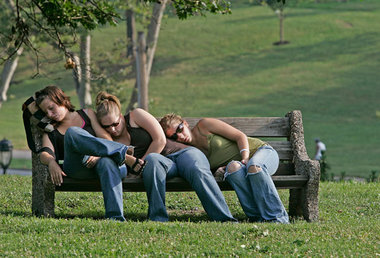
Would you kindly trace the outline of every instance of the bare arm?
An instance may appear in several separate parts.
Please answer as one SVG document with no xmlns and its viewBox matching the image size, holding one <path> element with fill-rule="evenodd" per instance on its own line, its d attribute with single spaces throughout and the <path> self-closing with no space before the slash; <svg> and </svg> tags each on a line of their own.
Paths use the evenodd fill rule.
<svg viewBox="0 0 380 258">
<path fill-rule="evenodd" d="M 239 150 L 241 151 L 242 161 L 245 165 L 249 158 L 249 145 L 247 137 L 244 133 L 230 125 L 218 119 L 210 118 L 203 118 L 198 122 L 198 126 L 203 132 L 207 134 L 211 133 L 219 135 L 237 143 Z"/>
<path fill-rule="evenodd" d="M 149 133 L 152 138 L 152 142 L 146 152 L 142 158 L 143 159 L 150 153 L 161 153 L 166 143 L 166 138 L 164 133 L 160 125 L 156 119 L 149 113 L 142 109 L 138 108 L 131 112 L 130 122 L 133 127 L 135 125 L 145 129 Z"/>
<path fill-rule="evenodd" d="M 112 137 L 110 136 L 104 128 L 102 128 L 97 119 L 96 116 L 95 112 L 91 109 L 87 109 L 87 114 L 90 119 L 91 123 L 91 125 L 93 129 L 94 130 L 97 137 L 106 139 L 112 141 Z"/>
<path fill-rule="evenodd" d="M 63 177 L 61 176 L 66 176 L 66 175 L 62 170 L 60 166 L 57 163 L 55 159 L 52 155 L 47 152 L 44 151 L 40 153 L 40 159 L 41 163 L 48 166 L 49 173 L 50 173 L 53 184 L 57 185 L 61 185 L 63 182 Z M 42 141 L 42 145 L 43 147 L 47 147 L 54 151 L 54 148 L 46 132 L 43 136 Z"/>
</svg>

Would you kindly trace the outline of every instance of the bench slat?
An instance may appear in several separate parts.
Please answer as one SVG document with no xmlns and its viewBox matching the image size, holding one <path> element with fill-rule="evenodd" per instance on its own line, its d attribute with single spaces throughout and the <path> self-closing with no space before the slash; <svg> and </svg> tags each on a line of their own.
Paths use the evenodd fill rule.
<svg viewBox="0 0 380 258">
<path fill-rule="evenodd" d="M 292 161 L 293 157 L 293 151 L 291 145 L 292 144 L 288 141 L 265 141 L 269 144 L 278 152 L 280 160 L 285 161 L 283 160 Z"/>
<path fill-rule="evenodd" d="M 273 175 L 280 176 L 289 175 L 293 175 L 295 174 L 294 165 L 293 163 L 280 163 L 278 168 L 275 174 Z"/>
<path fill-rule="evenodd" d="M 55 191 L 67 191 L 90 192 L 101 191 L 100 181 L 96 179 L 91 179 L 83 180 L 68 178 L 64 178 L 64 183 L 60 186 L 56 186 Z M 301 175 L 288 175 L 284 176 L 275 174 L 272 178 L 277 188 L 299 188 L 303 186 L 307 181 L 307 176 Z M 167 181 L 167 192 L 193 191 L 189 184 L 182 178 L 177 177 L 171 179 Z M 138 192 L 145 191 L 143 181 L 141 178 L 127 178 L 123 180 L 123 192 Z M 233 190 L 228 182 L 217 179 L 218 184 L 222 190 Z"/>
<path fill-rule="evenodd" d="M 235 127 L 243 132 L 247 135 L 253 137 L 289 137 L 290 131 L 289 118 L 285 117 L 221 117 L 217 118 Z M 200 118 L 188 117 L 183 117 L 189 124 L 191 128 L 198 122 Z M 161 118 L 157 118 L 158 120 Z"/>
</svg>

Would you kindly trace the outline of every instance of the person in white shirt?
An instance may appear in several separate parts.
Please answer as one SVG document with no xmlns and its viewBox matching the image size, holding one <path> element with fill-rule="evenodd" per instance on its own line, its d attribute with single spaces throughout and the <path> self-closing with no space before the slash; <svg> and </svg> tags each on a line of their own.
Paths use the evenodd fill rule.
<svg viewBox="0 0 380 258">
<path fill-rule="evenodd" d="M 321 160 L 323 155 L 326 150 L 326 145 L 322 142 L 321 142 L 319 138 L 317 138 L 315 139 L 316 145 L 316 153 L 314 159 L 317 160 Z"/>
</svg>

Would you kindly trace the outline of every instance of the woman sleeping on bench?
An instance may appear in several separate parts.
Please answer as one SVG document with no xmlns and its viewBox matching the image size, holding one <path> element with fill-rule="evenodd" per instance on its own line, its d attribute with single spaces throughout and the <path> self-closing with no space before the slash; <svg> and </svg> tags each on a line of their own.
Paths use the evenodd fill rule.
<svg viewBox="0 0 380 258">
<path fill-rule="evenodd" d="M 178 176 L 183 178 L 188 181 L 197 194 L 206 212 L 211 219 L 217 221 L 237 221 L 232 217 L 224 198 L 210 170 L 207 159 L 203 153 L 194 147 L 185 146 L 180 150 L 170 154 L 165 157 L 160 154 L 164 148 L 166 141 L 165 135 L 157 120 L 152 115 L 145 111 L 138 108 L 131 111 L 126 116 L 122 116 L 120 102 L 116 96 L 101 91 L 96 98 L 97 111 L 96 115 L 101 126 L 110 134 L 114 141 L 124 144 L 134 146 L 134 155 L 138 161 L 138 166 L 146 164 L 143 172 L 141 172 L 146 190 L 149 205 L 148 212 L 148 219 L 155 221 L 160 221 L 164 222 L 169 220 L 165 205 L 166 180 Z"/>
<path fill-rule="evenodd" d="M 216 173 L 220 173 L 224 174 L 224 179 L 228 181 L 235 190 L 243 209 L 249 220 L 255 222 L 268 221 L 282 223 L 289 223 L 288 215 L 280 199 L 271 177 L 276 172 L 279 162 L 279 158 L 277 152 L 270 146 L 266 143 L 258 139 L 247 137 L 244 133 L 220 120 L 211 118 L 203 118 L 190 130 L 188 123 L 179 116 L 174 114 L 168 114 L 161 119 L 160 123 L 167 137 L 176 141 L 194 146 L 198 148 L 205 153 L 209 160 L 211 169 L 215 169 L 219 168 Z"/>
<path fill-rule="evenodd" d="M 63 176 L 67 175 L 73 178 L 82 179 L 94 178 L 99 177 L 103 194 L 106 218 L 123 221 L 125 220 L 123 215 L 122 186 L 122 180 L 127 173 L 125 164 L 133 164 L 136 159 L 129 154 L 133 154 L 133 148 L 119 143 L 113 142 L 105 130 L 101 127 L 97 121 L 94 111 L 90 109 L 75 111 L 74 106 L 71 104 L 70 99 L 61 89 L 55 86 L 48 86 L 36 93 L 36 103 L 40 109 L 46 113 L 47 117 L 55 121 L 55 127 L 53 131 L 43 135 L 40 159 L 42 163 L 48 166 L 52 181 L 56 185 L 61 185 L 63 181 Z M 97 138 L 93 136 L 103 137 Z"/>
</svg>

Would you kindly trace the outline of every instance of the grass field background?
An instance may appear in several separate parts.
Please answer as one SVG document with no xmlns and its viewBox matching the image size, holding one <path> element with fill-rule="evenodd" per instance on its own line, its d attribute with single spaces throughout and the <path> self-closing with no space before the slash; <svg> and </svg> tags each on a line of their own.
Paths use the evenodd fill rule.
<svg viewBox="0 0 380 258">
<path fill-rule="evenodd" d="M 343 182 L 339 183 L 323 182 L 320 187 L 320 221 L 315 223 L 308 223 L 303 220 L 296 219 L 289 225 L 266 223 L 248 223 L 234 192 L 223 192 L 232 213 L 242 223 L 236 224 L 210 222 L 194 192 L 167 193 L 166 203 L 170 219 L 168 223 L 149 222 L 145 220 L 147 212 L 147 202 L 145 193 L 124 193 L 125 216 L 128 220 L 124 223 L 105 220 L 102 193 L 78 193 L 62 192 L 56 193 L 56 218 L 39 218 L 31 215 L 31 177 L 15 176 L 0 176 L 0 239 L 1 256 L 11 257 L 30 256 L 36 257 L 89 256 L 105 257 L 178 256 L 219 256 L 250 257 L 255 256 L 296 257 L 375 257 L 380 253 L 379 244 L 380 218 L 379 183 Z M 286 208 L 288 204 L 288 191 L 280 189 L 280 196 Z"/>
<path fill-rule="evenodd" d="M 169 14 L 163 21 L 149 88 L 150 111 L 153 115 L 160 116 L 168 112 L 177 112 L 185 116 L 283 116 L 289 111 L 297 109 L 302 111 L 307 149 L 310 156 L 314 156 L 314 138 L 319 137 L 327 146 L 327 160 L 334 174 L 338 175 L 343 171 L 348 175 L 367 177 L 372 170 L 380 171 L 380 133 L 380 103 L 378 99 L 380 95 L 380 32 L 377 25 L 380 21 L 380 1 L 350 1 L 346 3 L 303 4 L 286 8 L 285 37 L 291 44 L 276 47 L 272 43 L 278 41 L 278 20 L 274 12 L 267 7 L 252 6 L 238 2 L 231 15 L 209 15 L 205 17 L 195 17 L 181 21 Z M 0 110 L 0 137 L 9 138 L 17 149 L 27 149 L 21 115 L 21 103 L 37 90 L 49 84 L 59 85 L 71 96 L 74 103 L 78 104 L 71 72 L 64 69 L 64 57 L 46 46 L 41 53 L 41 66 L 38 77 L 32 78 L 36 73 L 34 56 L 29 53 L 23 55 L 9 92 L 9 99 Z M 119 27 L 106 28 L 93 32 L 92 45 L 93 63 L 114 58 L 108 50 L 113 48 L 116 42 L 125 38 L 125 28 L 122 23 Z M 126 79 L 124 95 L 128 98 L 134 82 Z"/>
</svg>

